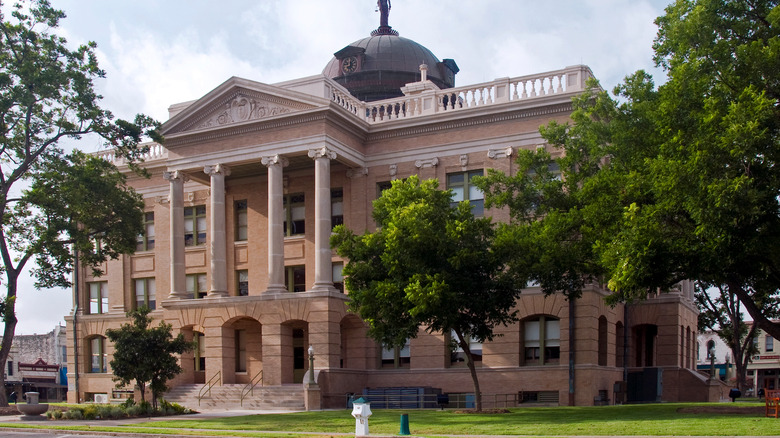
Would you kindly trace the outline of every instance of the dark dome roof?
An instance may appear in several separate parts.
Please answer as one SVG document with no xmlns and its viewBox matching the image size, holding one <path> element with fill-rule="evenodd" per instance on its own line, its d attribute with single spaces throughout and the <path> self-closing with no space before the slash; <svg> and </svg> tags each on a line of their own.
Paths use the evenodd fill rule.
<svg viewBox="0 0 780 438">
<path fill-rule="evenodd" d="M 403 96 L 401 89 L 405 84 L 420 81 L 420 65 L 424 63 L 428 66 L 427 78 L 441 88 L 450 88 L 454 86 L 454 81 L 458 68 L 453 59 L 446 59 L 442 62 L 428 49 L 415 41 L 398 36 L 397 32 L 382 24 L 371 36 L 358 40 L 338 51 L 324 69 L 323 74 L 347 88 L 352 95 L 363 101 L 371 101 Z"/>
</svg>

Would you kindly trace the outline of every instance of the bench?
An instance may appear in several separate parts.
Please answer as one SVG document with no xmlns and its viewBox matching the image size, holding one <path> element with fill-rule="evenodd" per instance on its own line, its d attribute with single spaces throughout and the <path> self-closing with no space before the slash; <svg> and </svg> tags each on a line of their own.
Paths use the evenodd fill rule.
<svg viewBox="0 0 780 438">
<path fill-rule="evenodd" d="M 780 413 L 780 390 L 766 390 L 765 397 L 765 417 L 771 417 L 778 418 Z"/>
</svg>

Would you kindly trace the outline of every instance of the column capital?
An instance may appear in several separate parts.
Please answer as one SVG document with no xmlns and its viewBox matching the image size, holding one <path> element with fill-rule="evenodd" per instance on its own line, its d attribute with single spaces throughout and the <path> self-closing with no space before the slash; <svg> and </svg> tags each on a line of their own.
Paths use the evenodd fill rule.
<svg viewBox="0 0 780 438">
<path fill-rule="evenodd" d="M 287 167 L 289 164 L 289 160 L 282 156 L 277 154 L 272 156 L 265 156 L 261 158 L 261 162 L 263 166 L 270 167 L 278 166 L 281 167 Z"/>
<path fill-rule="evenodd" d="M 222 174 L 225 176 L 229 176 L 231 172 L 230 167 L 220 163 L 213 165 L 206 165 L 203 170 L 206 175 L 212 176 L 216 174 Z"/>
<path fill-rule="evenodd" d="M 175 170 L 173 171 L 167 171 L 163 172 L 163 178 L 168 181 L 181 180 L 186 183 L 189 179 L 187 174 L 180 170 Z"/>
<path fill-rule="evenodd" d="M 316 149 L 310 149 L 308 152 L 308 156 L 313 159 L 324 158 L 328 159 L 333 160 L 337 158 L 337 154 L 324 146 Z"/>
</svg>

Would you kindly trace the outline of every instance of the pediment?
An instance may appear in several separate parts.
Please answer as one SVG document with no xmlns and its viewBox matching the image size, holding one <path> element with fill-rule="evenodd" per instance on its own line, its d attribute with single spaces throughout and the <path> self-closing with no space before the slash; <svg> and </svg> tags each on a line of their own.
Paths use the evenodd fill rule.
<svg viewBox="0 0 780 438">
<path fill-rule="evenodd" d="M 163 136 L 188 132 L 197 132 L 225 127 L 285 115 L 318 107 L 323 105 L 314 97 L 268 85 L 237 78 L 232 78 L 203 97 L 197 100 L 162 125 Z"/>
</svg>

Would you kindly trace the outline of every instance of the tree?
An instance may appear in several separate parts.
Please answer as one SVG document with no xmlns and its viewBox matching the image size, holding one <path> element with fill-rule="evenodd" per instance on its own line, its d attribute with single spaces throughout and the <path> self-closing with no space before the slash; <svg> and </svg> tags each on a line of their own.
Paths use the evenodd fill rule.
<svg viewBox="0 0 780 438">
<path fill-rule="evenodd" d="M 738 388 L 744 392 L 747 388 L 747 367 L 753 355 L 757 352 L 754 341 L 758 327 L 754 324 L 745 323 L 739 300 L 723 286 L 718 287 L 717 295 L 710 291 L 711 286 L 700 282 L 696 285 L 695 298 L 700 311 L 699 318 L 699 331 L 711 330 L 719 336 L 729 347 L 732 352 L 733 359 L 736 369 L 736 383 Z M 770 306 L 761 306 L 768 310 L 777 308 L 776 303 Z M 778 311 L 774 310 L 775 317 Z"/>
<path fill-rule="evenodd" d="M 369 325 L 368 335 L 386 347 L 402 347 L 408 339 L 416 337 L 421 326 L 429 333 L 455 334 L 455 341 L 465 354 L 474 386 L 477 411 L 482 409 L 481 395 L 470 340 L 482 342 L 494 339 L 496 327 L 516 321 L 515 302 L 521 290 L 501 275 L 503 271 L 500 245 L 494 245 L 495 233 L 490 218 L 474 218 L 468 201 L 452 207 L 451 192 L 438 190 L 436 180 L 420 181 L 415 175 L 404 180 L 397 180 L 375 201 L 373 215 L 379 230 L 358 236 L 343 226 L 336 227 L 330 242 L 341 256 L 349 259 L 343 271 L 350 299 L 349 307 Z"/>
<path fill-rule="evenodd" d="M 648 75 L 637 71 L 614 90 L 615 100 L 595 86 L 588 95 L 576 99 L 571 124 L 551 124 L 540 131 L 550 144 L 566 153 L 564 158 L 554 160 L 538 156 L 534 159 L 561 166 L 561 189 L 545 194 L 538 184 L 518 185 L 523 176 L 488 176 L 486 201 L 520 210 L 504 200 L 526 199 L 529 194 L 540 193 L 540 223 L 529 226 L 543 239 L 559 234 L 560 243 L 549 246 L 543 257 L 554 261 L 575 242 L 581 250 L 580 273 L 604 280 L 613 292 L 612 301 L 641 299 L 650 291 L 667 290 L 686 278 L 723 287 L 726 294 L 734 294 L 757 325 L 775 338 L 780 338 L 780 325 L 771 321 L 771 307 L 780 289 L 780 176 L 778 172 L 780 116 L 780 8 L 776 1 L 678 0 L 658 19 L 659 33 L 655 44 L 656 62 L 667 69 L 669 80 L 657 89 Z M 535 275 L 550 273 L 555 266 L 542 266 Z M 501 197 L 501 189 L 513 190 L 513 194 Z"/>
<path fill-rule="evenodd" d="M 134 382 L 141 395 L 141 400 L 145 401 L 147 384 L 152 391 L 152 406 L 157 409 L 157 400 L 167 389 L 166 382 L 179 374 L 182 370 L 176 355 L 190 351 L 195 348 L 194 343 L 186 341 L 181 333 L 174 338 L 171 325 L 161 321 L 157 327 L 150 327 L 152 319 L 149 315 L 150 309 L 145 306 L 129 312 L 127 316 L 132 319 L 132 323 L 125 323 L 119 329 L 106 329 L 106 336 L 114 345 L 115 350 L 110 363 L 118 389 Z"/>
<path fill-rule="evenodd" d="M 3 298 L 3 335 L 0 347 L 0 367 L 5 365 L 16 328 L 15 306 L 19 276 L 32 258 L 37 266 L 32 272 L 38 287 L 68 287 L 75 251 L 86 266 L 94 266 L 123 252 L 133 252 L 136 235 L 142 231 L 142 200 L 129 189 L 124 188 L 124 178 L 111 163 L 78 152 L 66 153 L 60 144 L 63 139 L 77 139 L 86 134 L 97 134 L 135 169 L 146 148 L 137 146 L 143 137 L 149 135 L 159 140 L 155 130 L 158 123 L 140 114 L 133 122 L 114 120 L 112 114 L 99 106 L 100 96 L 94 92 L 93 80 L 105 76 L 97 64 L 93 43 L 70 50 L 65 39 L 51 33 L 65 13 L 51 8 L 47 0 L 37 0 L 25 5 L 15 4 L 10 19 L 0 13 L 0 182 L 0 259 L 6 292 Z M 0 390 L 0 405 L 7 406 L 6 393 Z M 5 379 L 0 374 L 0 386 Z"/>
</svg>

